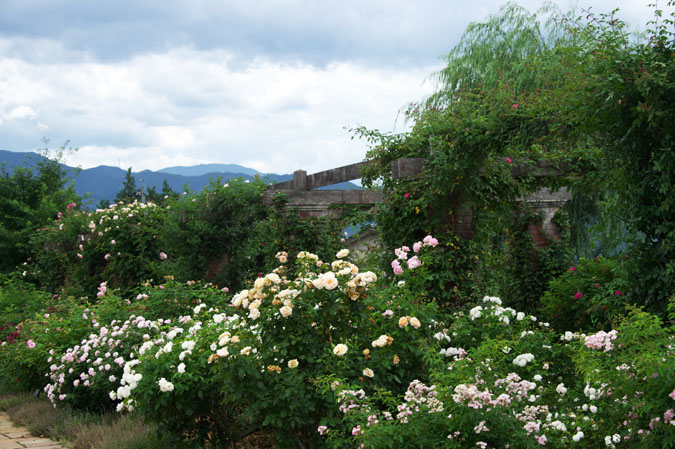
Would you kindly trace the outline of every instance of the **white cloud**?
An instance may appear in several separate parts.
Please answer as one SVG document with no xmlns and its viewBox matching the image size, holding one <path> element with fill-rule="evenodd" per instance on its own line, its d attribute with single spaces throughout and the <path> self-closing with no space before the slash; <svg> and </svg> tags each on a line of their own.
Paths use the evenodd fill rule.
<svg viewBox="0 0 675 449">
<path fill-rule="evenodd" d="M 438 57 L 450 50 L 468 23 L 498 12 L 501 1 L 482 0 L 466 3 L 432 0 L 410 2 L 402 0 L 370 1 L 346 0 L 341 3 L 301 1 L 225 2 L 180 0 L 170 9 L 158 0 L 143 3 L 141 15 L 135 2 L 110 2 L 100 12 L 83 0 L 62 1 L 48 7 L 49 14 L 36 15 L 34 7 L 22 0 L 4 0 L 0 31 L 0 133 L 5 148 L 24 152 L 38 147 L 45 134 L 56 147 L 67 139 L 81 148 L 68 162 L 88 167 L 104 164 L 137 170 L 203 163 L 236 163 L 269 172 L 288 173 L 299 168 L 312 172 L 362 160 L 367 150 L 365 142 L 353 140 L 344 127 L 362 125 L 387 131 L 402 131 L 402 120 L 397 121 L 399 108 L 430 93 L 432 86 L 421 84 L 430 73 L 444 65 Z M 635 0 L 594 0 L 594 12 L 609 11 L 618 5 L 632 24 L 643 24 L 651 17 L 650 9 Z M 532 11 L 540 5 L 542 0 L 523 0 L 519 2 Z"/>
<path fill-rule="evenodd" d="M 37 115 L 35 111 L 30 106 L 20 105 L 22 106 L 17 106 L 11 109 L 10 111 L 3 115 L 3 118 L 9 120 L 18 119 L 16 120 L 29 119 L 34 119 Z"/>
<path fill-rule="evenodd" d="M 354 142 L 344 127 L 362 125 L 393 131 L 399 107 L 430 92 L 421 85 L 426 75 L 440 66 L 401 71 L 368 68 L 352 63 L 334 63 L 322 68 L 300 63 L 288 64 L 258 58 L 245 65 L 233 63 L 231 55 L 221 51 L 202 51 L 180 47 L 161 54 L 139 55 L 130 60 L 112 63 L 36 63 L 8 58 L 0 59 L 0 71 L 8 81 L 0 86 L 0 96 L 17 105 L 11 114 L 34 118 L 40 110 L 40 125 L 31 130 L 34 141 L 38 143 L 47 126 L 54 145 L 69 138 L 72 145 L 82 148 L 67 161 L 87 167 L 99 165 L 133 166 L 134 170 L 157 169 L 170 165 L 189 165 L 201 163 L 237 163 L 268 172 L 288 173 L 300 167 L 312 172 L 362 160 L 367 149 L 363 142 Z"/>
</svg>

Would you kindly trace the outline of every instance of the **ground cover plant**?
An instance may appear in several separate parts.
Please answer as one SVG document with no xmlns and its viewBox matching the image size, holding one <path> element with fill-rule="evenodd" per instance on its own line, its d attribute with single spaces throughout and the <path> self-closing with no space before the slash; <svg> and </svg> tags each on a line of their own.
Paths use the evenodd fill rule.
<svg viewBox="0 0 675 449">
<path fill-rule="evenodd" d="M 108 449 L 149 449 L 166 447 L 166 443 L 159 438 L 153 426 L 128 416 L 100 415 L 74 410 L 66 406 L 55 409 L 52 404 L 43 398 L 38 400 L 29 394 L 0 394 L 0 411 L 7 412 L 14 424 L 27 427 L 34 436 L 45 437 L 61 442 L 74 449 L 89 449 L 93 448 Z"/>
</svg>

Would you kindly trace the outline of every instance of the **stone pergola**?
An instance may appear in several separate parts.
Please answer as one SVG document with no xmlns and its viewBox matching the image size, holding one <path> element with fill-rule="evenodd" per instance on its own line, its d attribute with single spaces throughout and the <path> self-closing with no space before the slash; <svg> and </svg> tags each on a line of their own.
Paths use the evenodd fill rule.
<svg viewBox="0 0 675 449">
<path fill-rule="evenodd" d="M 337 214 L 333 206 L 340 205 L 373 205 L 381 201 L 385 192 L 364 190 L 315 190 L 315 189 L 361 178 L 361 170 L 372 162 L 360 162 L 308 175 L 305 170 L 295 170 L 292 180 L 268 186 L 264 194 L 263 201 L 265 205 L 272 205 L 277 194 L 283 192 L 288 198 L 284 206 L 285 210 L 296 210 L 301 217 L 317 217 Z M 544 218 L 541 225 L 531 225 L 529 230 L 537 246 L 544 246 L 548 240 L 558 237 L 558 230 L 552 220 L 556 212 L 572 197 L 567 188 L 562 188 L 554 192 L 547 188 L 543 188 L 521 201 L 528 204 L 533 211 L 541 214 Z M 391 172 L 394 179 L 416 176 L 422 173 L 424 158 L 402 158 L 391 162 Z M 534 165 L 514 164 L 511 173 L 516 177 L 523 176 L 546 177 L 561 175 L 560 171 L 544 164 L 539 163 Z M 458 235 L 469 238 L 473 235 L 470 208 L 461 208 L 453 217 L 453 225 Z"/>
</svg>

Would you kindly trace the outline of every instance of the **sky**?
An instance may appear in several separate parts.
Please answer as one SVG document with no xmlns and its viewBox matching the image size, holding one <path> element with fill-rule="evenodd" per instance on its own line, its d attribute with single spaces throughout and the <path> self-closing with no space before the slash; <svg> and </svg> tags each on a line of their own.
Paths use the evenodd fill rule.
<svg viewBox="0 0 675 449">
<path fill-rule="evenodd" d="M 485 0 L 315 0 L 0 0 L 0 150 L 29 151 L 47 147 L 55 151 L 67 141 L 78 151 L 64 155 L 67 164 L 84 168 L 107 165 L 140 170 L 210 163 L 236 163 L 267 173 L 290 173 L 299 168 L 311 173 L 364 160 L 369 145 L 349 130 L 361 126 L 386 132 L 405 132 L 407 125 L 400 114 L 405 105 L 429 95 L 435 87 L 430 75 L 443 67 L 443 58 L 458 41 L 467 25 L 497 13 L 505 1 Z M 558 0 L 563 11 L 575 6 L 600 13 L 620 8 L 619 16 L 638 28 L 652 18 L 651 0 L 581 0 L 574 4 Z M 533 11 L 542 5 L 540 0 L 522 0 L 517 3 Z"/>
</svg>

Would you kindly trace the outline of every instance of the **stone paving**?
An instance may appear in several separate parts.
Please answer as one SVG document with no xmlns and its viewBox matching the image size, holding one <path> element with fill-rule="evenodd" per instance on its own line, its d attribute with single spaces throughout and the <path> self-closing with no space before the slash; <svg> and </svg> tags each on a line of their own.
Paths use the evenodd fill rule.
<svg viewBox="0 0 675 449">
<path fill-rule="evenodd" d="M 0 449 L 24 449 L 28 448 L 47 449 L 63 449 L 65 447 L 49 439 L 32 436 L 26 427 L 18 427 L 14 425 L 6 413 L 0 411 Z"/>
</svg>

